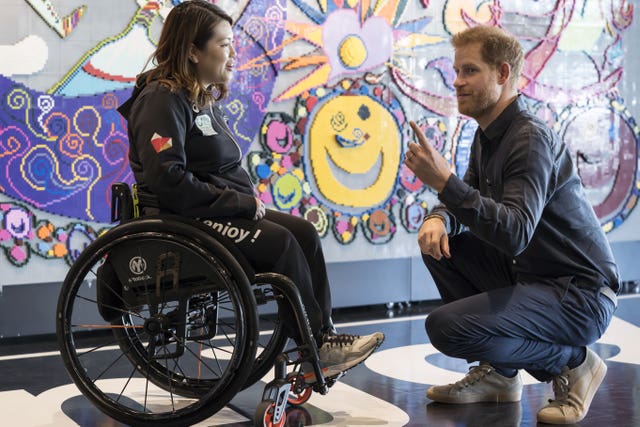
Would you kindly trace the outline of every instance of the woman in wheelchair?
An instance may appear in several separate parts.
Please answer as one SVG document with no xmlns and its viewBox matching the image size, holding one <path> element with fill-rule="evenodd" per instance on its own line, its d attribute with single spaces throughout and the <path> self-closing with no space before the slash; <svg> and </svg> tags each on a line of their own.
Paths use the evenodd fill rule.
<svg viewBox="0 0 640 427">
<path fill-rule="evenodd" d="M 242 152 L 227 123 L 222 106 L 235 65 L 236 53 L 234 49 L 231 17 L 218 7 L 205 1 L 195 0 L 181 3 L 172 9 L 165 21 L 153 60 L 155 67 L 139 76 L 131 98 L 118 109 L 127 120 L 130 145 L 130 164 L 139 188 L 154 195 L 158 201 L 161 213 L 171 213 L 198 219 L 208 225 L 212 234 L 232 242 L 257 272 L 276 272 L 287 276 L 298 286 L 318 347 L 318 352 L 323 374 L 326 378 L 334 377 L 362 362 L 382 343 L 384 336 L 380 332 L 365 336 L 337 334 L 331 319 L 331 296 L 321 244 L 315 227 L 306 220 L 273 210 L 266 209 L 262 201 L 256 197 L 251 179 L 241 166 Z M 290 337 L 299 342 L 300 338 L 292 311 L 282 308 L 280 315 Z M 305 372 L 306 382 L 313 382 L 315 376 L 311 370 Z"/>
</svg>

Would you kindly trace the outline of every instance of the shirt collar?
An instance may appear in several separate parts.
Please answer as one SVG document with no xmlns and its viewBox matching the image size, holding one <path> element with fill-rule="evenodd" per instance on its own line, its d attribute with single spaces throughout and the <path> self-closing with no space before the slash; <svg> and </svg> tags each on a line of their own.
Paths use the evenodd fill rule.
<svg viewBox="0 0 640 427">
<path fill-rule="evenodd" d="M 480 138 L 481 142 L 492 141 L 500 141 L 504 134 L 511 124 L 514 118 L 522 111 L 526 111 L 526 106 L 523 98 L 519 93 L 515 100 L 508 105 L 500 114 L 484 131 L 480 128 Z"/>
</svg>

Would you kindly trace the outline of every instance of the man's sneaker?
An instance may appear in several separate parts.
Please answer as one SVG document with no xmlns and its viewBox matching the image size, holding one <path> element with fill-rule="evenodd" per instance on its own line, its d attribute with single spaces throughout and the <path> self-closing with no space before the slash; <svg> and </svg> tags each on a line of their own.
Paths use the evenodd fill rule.
<svg viewBox="0 0 640 427">
<path fill-rule="evenodd" d="M 364 336 L 343 334 L 335 335 L 325 335 L 323 339 L 323 343 L 318 350 L 320 366 L 323 374 L 325 378 L 333 378 L 357 365 L 365 360 L 381 345 L 384 340 L 384 334 L 377 332 L 373 334 Z M 311 363 L 305 362 L 302 367 L 304 373 L 305 381 L 308 383 L 314 383 L 316 379 Z"/>
<path fill-rule="evenodd" d="M 476 366 L 471 367 L 464 378 L 453 384 L 438 386 L 433 386 L 427 389 L 426 397 L 436 402 L 458 404 L 484 402 L 517 402 L 521 399 L 523 384 L 519 373 L 512 378 L 506 377 L 497 373 L 493 367 L 487 363 L 483 362 Z"/>
<path fill-rule="evenodd" d="M 562 373 L 553 379 L 553 388 L 556 398 L 548 401 L 551 402 L 537 413 L 537 418 L 539 422 L 551 424 L 573 424 L 579 422 L 586 416 L 592 400 L 598 388 L 606 375 L 607 368 L 605 363 L 591 350 L 587 348 L 587 354 L 584 362 L 574 369 L 564 368 Z"/>
</svg>

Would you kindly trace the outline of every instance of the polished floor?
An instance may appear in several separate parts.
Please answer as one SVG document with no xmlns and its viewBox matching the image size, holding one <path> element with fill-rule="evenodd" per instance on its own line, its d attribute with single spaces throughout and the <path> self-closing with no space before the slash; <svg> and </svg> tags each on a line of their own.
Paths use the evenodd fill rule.
<svg viewBox="0 0 640 427">
<path fill-rule="evenodd" d="M 340 331 L 361 334 L 382 330 L 386 335 L 386 340 L 378 352 L 363 364 L 350 371 L 323 396 L 315 394 L 302 406 L 289 409 L 287 421 L 290 426 L 316 425 L 335 426 L 417 426 L 470 427 L 529 426 L 536 425 L 535 414 L 551 395 L 551 385 L 537 383 L 532 377 L 524 376 L 525 386 L 522 402 L 514 404 L 443 405 L 431 402 L 425 396 L 425 390 L 431 384 L 449 383 L 459 378 L 468 368 L 467 364 L 441 355 L 429 344 L 424 329 L 424 319 L 434 304 L 421 303 L 388 311 L 384 306 L 355 310 L 336 310 Z M 69 379 L 51 336 L 35 340 L 0 340 L 0 426 L 38 427 L 43 426 L 123 426 L 96 410 L 78 391 Z M 616 316 L 606 334 L 591 347 L 608 363 L 608 373 L 592 404 L 589 414 L 579 425 L 585 427 L 640 427 L 640 295 L 621 296 Z M 197 426 L 250 426 L 255 408 L 260 400 L 264 384 L 260 382 L 235 396 L 227 407 Z"/>
</svg>

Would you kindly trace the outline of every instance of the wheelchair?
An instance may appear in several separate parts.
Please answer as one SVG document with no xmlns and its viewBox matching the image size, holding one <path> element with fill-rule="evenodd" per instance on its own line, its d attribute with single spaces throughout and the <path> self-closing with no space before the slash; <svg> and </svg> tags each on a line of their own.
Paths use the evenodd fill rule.
<svg viewBox="0 0 640 427">
<path fill-rule="evenodd" d="M 101 411 L 120 422 L 135 426 L 183 426 L 195 424 L 213 415 L 226 406 L 238 392 L 258 381 L 273 369 L 275 378 L 266 385 L 254 418 L 256 426 L 284 426 L 286 419 L 285 407 L 305 403 L 313 391 L 326 394 L 337 378 L 324 379 L 319 365 L 317 348 L 298 290 L 288 277 L 274 273 L 256 273 L 233 245 L 211 235 L 207 226 L 193 219 L 169 215 L 139 216 L 141 208 L 158 206 L 154 199 L 121 182 L 112 186 L 111 220 L 119 223 L 101 235 L 84 249 L 70 268 L 61 288 L 56 313 L 56 331 L 60 352 L 66 369 L 79 390 Z M 261 314 L 260 309 L 273 302 L 288 305 L 294 312 L 302 343 L 286 351 L 287 333 L 277 317 Z M 299 369 L 303 360 L 311 364 L 317 380 L 308 385 Z"/>
</svg>

